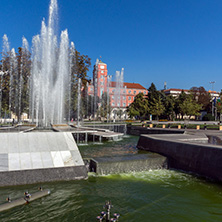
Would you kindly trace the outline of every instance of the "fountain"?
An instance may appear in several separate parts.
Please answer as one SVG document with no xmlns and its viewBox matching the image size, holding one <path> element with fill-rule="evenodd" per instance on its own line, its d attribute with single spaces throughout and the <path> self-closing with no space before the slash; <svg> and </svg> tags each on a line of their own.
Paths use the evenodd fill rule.
<svg viewBox="0 0 222 222">
<path fill-rule="evenodd" d="M 124 68 L 122 68 L 121 71 L 122 72 L 116 71 L 116 86 L 114 95 L 115 101 L 115 106 L 119 108 L 122 106 L 122 102 L 123 98 L 122 100 L 123 89 L 124 73 Z"/>
<path fill-rule="evenodd" d="M 29 132 L 23 131 L 18 133 L 6 132 L 1 131 L 0 136 L 1 145 L 0 150 L 0 186 L 12 185 L 29 184 L 50 181 L 66 180 L 83 179 L 87 178 L 87 171 L 78 148 L 71 132 L 52 132 L 51 125 L 57 124 L 61 125 L 70 118 L 70 104 L 71 96 L 70 92 L 71 84 L 71 62 L 75 53 L 74 42 L 69 48 L 69 40 L 67 30 L 62 31 L 59 45 L 56 33 L 58 6 L 56 0 L 51 0 L 49 11 L 49 20 L 47 26 L 44 19 L 42 22 L 41 33 L 33 37 L 32 42 L 32 59 L 31 74 L 29 78 L 29 113 L 33 123 L 37 124 L 38 128 Z M 21 51 L 21 64 L 18 64 L 16 56 L 15 49 L 10 50 L 7 35 L 3 36 L 3 53 L 7 54 L 10 62 L 9 73 L 9 82 L 10 86 L 8 104 L 10 113 L 15 112 L 17 116 L 21 114 L 21 110 L 23 86 L 23 67 L 24 63 L 23 59 L 28 49 L 28 41 L 23 36 L 23 47 Z M 79 78 L 78 97 L 78 117 L 80 114 L 80 101 L 81 81 Z M 3 68 L 0 77 L 5 73 Z"/>
<path fill-rule="evenodd" d="M 115 84 L 114 99 L 114 103 L 116 108 L 113 112 L 114 123 L 117 118 L 118 120 L 118 116 L 120 113 L 120 117 L 119 117 L 121 120 L 121 110 L 122 112 L 121 108 L 123 105 L 123 94 L 124 90 L 123 86 L 124 78 L 124 67 L 123 69 L 122 67 L 121 72 L 120 71 L 116 71 L 115 80 Z"/>
<path fill-rule="evenodd" d="M 58 8 L 57 1 L 53 0 L 51 3 L 49 13 L 49 17 L 48 26 L 46 26 L 44 19 L 42 22 L 41 34 L 33 37 L 33 45 L 32 49 L 33 57 L 31 75 L 30 99 L 31 103 L 30 109 L 31 111 L 31 117 L 33 121 L 36 120 L 38 126 L 48 127 L 52 124 L 60 124 L 64 122 L 65 114 L 65 106 L 66 98 L 69 98 L 69 91 L 67 85 L 69 85 L 70 76 L 69 59 L 69 41 L 67 29 L 61 32 L 60 41 L 60 45 L 58 46 L 58 41 L 55 33 L 57 20 Z"/>
</svg>

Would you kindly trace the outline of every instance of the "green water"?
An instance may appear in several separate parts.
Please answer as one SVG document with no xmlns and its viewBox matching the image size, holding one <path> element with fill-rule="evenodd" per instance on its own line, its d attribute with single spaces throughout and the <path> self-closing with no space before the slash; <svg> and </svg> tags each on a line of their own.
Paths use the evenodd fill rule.
<svg viewBox="0 0 222 222">
<path fill-rule="evenodd" d="M 222 221 L 222 190 L 220 185 L 203 180 L 184 173 L 168 170 L 156 170 L 144 172 L 103 176 L 89 175 L 89 179 L 84 181 L 77 181 L 54 183 L 41 184 L 44 188 L 48 188 L 52 191 L 50 195 L 26 205 L 25 205 L 0 213 L 0 221 L 50 221 L 57 222 L 61 221 L 86 222 L 97 221 L 96 216 L 103 210 L 103 206 L 106 200 L 111 200 L 113 205 L 112 213 L 118 212 L 121 216 L 119 221 L 136 221 L 143 222 L 152 221 L 152 222 L 161 221 Z M 100 156 L 107 155 L 114 155 L 118 154 L 118 145 L 120 154 L 136 154 L 135 141 L 139 138 L 131 137 L 119 142 L 120 143 L 110 143 L 94 146 L 80 147 L 83 156 L 87 157 L 96 155 L 96 149 Z M 6 187 L 0 189 L 0 202 L 3 203 L 8 194 L 13 198 L 21 197 L 24 191 L 28 189 L 31 192 L 35 192 L 39 185 L 30 185 L 28 186 Z"/>
</svg>

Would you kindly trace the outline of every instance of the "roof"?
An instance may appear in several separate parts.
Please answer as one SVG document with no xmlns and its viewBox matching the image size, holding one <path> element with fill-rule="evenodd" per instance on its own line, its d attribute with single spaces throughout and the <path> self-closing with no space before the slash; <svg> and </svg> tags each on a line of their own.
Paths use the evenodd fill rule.
<svg viewBox="0 0 222 222">
<path fill-rule="evenodd" d="M 219 94 L 219 92 L 210 90 L 207 92 L 212 93 Z"/>
<path fill-rule="evenodd" d="M 164 90 L 164 92 L 173 91 L 180 91 L 183 92 L 181 91 L 187 92 L 190 90 L 182 89 L 171 88 L 169 89 Z"/>
<path fill-rule="evenodd" d="M 123 85 L 124 89 L 126 86 L 126 88 L 131 89 L 136 89 L 147 90 L 147 89 L 138 83 L 128 83 L 124 82 Z M 116 82 L 110 82 L 110 87 L 115 87 L 116 86 Z"/>
<path fill-rule="evenodd" d="M 172 88 L 164 90 L 164 92 L 176 91 L 180 91 L 180 92 L 184 91 L 185 92 L 189 92 L 193 90 L 191 90 L 181 89 Z M 219 94 L 219 92 L 210 90 L 207 92 L 212 93 Z"/>
</svg>

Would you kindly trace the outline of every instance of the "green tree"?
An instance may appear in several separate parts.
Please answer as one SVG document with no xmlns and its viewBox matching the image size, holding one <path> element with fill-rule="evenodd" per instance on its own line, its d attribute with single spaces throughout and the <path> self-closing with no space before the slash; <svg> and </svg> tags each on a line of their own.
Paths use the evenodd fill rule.
<svg viewBox="0 0 222 222">
<path fill-rule="evenodd" d="M 159 116 L 163 114 L 165 110 L 165 108 L 163 104 L 160 96 L 156 99 L 157 98 L 153 98 L 153 101 L 150 102 L 150 108 L 149 112 L 153 115 L 157 117 L 157 120 L 159 120 Z"/>
<path fill-rule="evenodd" d="M 202 105 L 198 104 L 195 100 L 193 100 L 191 95 L 189 96 L 179 105 L 180 107 L 181 112 L 183 115 L 187 115 L 189 118 L 189 120 L 191 116 L 196 116 L 200 115 L 200 112 L 198 112 L 202 109 Z"/>
<path fill-rule="evenodd" d="M 156 101 L 159 97 L 161 93 L 159 91 L 158 92 L 154 83 L 151 83 L 151 85 L 148 89 L 148 93 L 147 98 L 149 102 L 153 102 L 154 99 L 156 99 Z"/>
<path fill-rule="evenodd" d="M 28 112 L 29 102 L 29 81 L 31 70 L 31 55 L 29 51 L 19 47 L 15 57 L 12 60 L 11 52 L 6 53 L 2 54 L 1 69 L 5 74 L 1 77 L 2 89 L 2 112 L 9 111 L 9 103 L 10 85 L 11 83 L 11 111 L 15 113 L 18 117 L 18 120 L 20 120 L 20 115 L 24 112 Z M 13 81 L 10 82 L 10 74 Z"/>
<path fill-rule="evenodd" d="M 84 109 L 84 105 L 86 98 L 86 85 L 87 81 L 89 82 L 87 74 L 91 65 L 91 59 L 86 55 L 81 55 L 77 50 L 71 49 L 72 51 L 69 53 L 72 55 L 71 60 L 71 84 L 70 82 L 71 92 L 70 111 L 70 118 L 77 118 L 76 114 L 77 112 L 78 84 L 78 79 L 81 79 L 81 85 L 84 89 L 85 90 L 81 90 L 81 99 L 82 97 L 81 106 L 81 116 L 83 116 L 86 112 Z"/>
<path fill-rule="evenodd" d="M 220 97 L 221 98 L 217 99 L 216 106 L 217 112 L 219 115 L 219 121 L 221 121 L 222 111 L 222 102 L 221 104 L 222 99 L 222 95 L 220 92 Z"/>
<path fill-rule="evenodd" d="M 173 120 L 175 116 L 174 108 L 175 106 L 175 98 L 171 95 L 167 96 L 164 96 L 163 99 L 163 104 L 165 108 L 164 114 L 168 120 Z"/>
<path fill-rule="evenodd" d="M 20 108 L 16 113 L 19 119 L 17 120 L 20 120 L 21 114 L 24 112 L 28 113 L 29 109 L 29 81 L 31 73 L 31 53 L 28 51 L 20 47 L 18 49 L 17 59 L 18 63 L 18 82 L 19 86 L 18 90 L 19 98 L 19 106 Z"/>
<path fill-rule="evenodd" d="M 5 75 L 1 76 L 2 90 L 2 112 L 8 112 L 9 108 L 9 93 L 10 75 L 10 52 L 4 53 L 2 51 L 1 70 L 5 73 L 3 74 Z"/>
<path fill-rule="evenodd" d="M 202 109 L 208 112 L 212 111 L 211 110 L 211 98 L 210 93 L 205 90 L 205 88 L 201 86 L 202 87 L 192 87 L 190 90 L 190 91 L 194 98 L 194 100 L 196 100 L 198 104 L 202 105 Z"/>
<path fill-rule="evenodd" d="M 188 95 L 182 90 L 181 94 L 175 99 L 175 103 L 174 110 L 175 114 L 177 115 L 181 114 L 182 115 L 182 119 L 184 114 L 183 109 L 181 109 L 181 104 L 183 104 L 183 102 L 187 99 Z"/>
<path fill-rule="evenodd" d="M 153 82 L 151 85 L 148 89 L 148 96 L 147 94 L 148 106 L 149 114 L 155 115 L 157 119 L 158 119 L 160 115 L 162 115 L 165 109 L 163 103 L 163 102 L 165 95 L 161 92 L 157 91 L 156 87 Z M 160 108 L 162 110 L 159 110 Z M 158 110 L 156 110 L 157 108 Z"/>
<path fill-rule="evenodd" d="M 129 114 L 130 118 L 134 118 L 133 117 L 141 119 L 146 117 L 145 116 L 148 114 L 148 100 L 145 98 L 144 97 L 143 93 L 138 93 L 140 94 L 136 95 L 134 100 L 133 103 L 130 104 L 127 108 L 128 116 Z"/>
</svg>

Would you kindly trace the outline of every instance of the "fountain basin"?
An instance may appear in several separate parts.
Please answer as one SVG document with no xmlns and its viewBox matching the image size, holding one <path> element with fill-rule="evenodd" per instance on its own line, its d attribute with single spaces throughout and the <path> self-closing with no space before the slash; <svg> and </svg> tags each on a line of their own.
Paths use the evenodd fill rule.
<svg viewBox="0 0 222 222">
<path fill-rule="evenodd" d="M 222 180 L 222 145 L 217 145 L 209 144 L 207 136 L 204 134 L 197 134 L 191 135 L 185 134 L 181 135 L 175 134 L 169 135 L 141 135 L 137 145 L 138 150 L 139 149 L 157 153 L 166 156 L 168 160 L 169 168 L 181 170 L 192 173 L 221 182 Z"/>
</svg>

